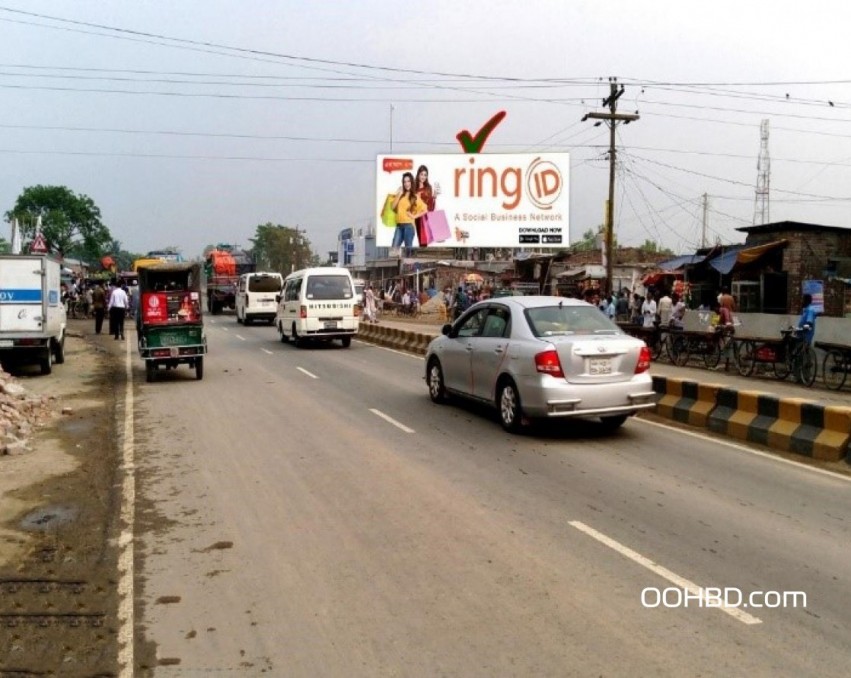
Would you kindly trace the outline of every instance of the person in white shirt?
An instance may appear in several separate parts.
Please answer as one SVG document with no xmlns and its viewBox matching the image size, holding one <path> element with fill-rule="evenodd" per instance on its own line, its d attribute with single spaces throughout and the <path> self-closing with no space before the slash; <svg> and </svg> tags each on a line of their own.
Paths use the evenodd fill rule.
<svg viewBox="0 0 851 678">
<path fill-rule="evenodd" d="M 125 290 L 121 287 L 115 287 L 109 298 L 108 309 L 110 317 L 110 321 L 114 334 L 114 340 L 124 339 L 124 324 L 125 316 L 129 303 L 129 299 Z"/>
<path fill-rule="evenodd" d="M 657 306 L 656 302 L 653 298 L 652 293 L 648 292 L 642 307 L 643 327 L 653 327 L 655 323 L 655 319 L 657 311 Z"/>
<path fill-rule="evenodd" d="M 658 312 L 660 319 L 660 325 L 663 327 L 668 327 L 673 309 L 673 302 L 671 297 L 670 297 L 667 292 L 659 299 L 657 312 Z"/>
</svg>

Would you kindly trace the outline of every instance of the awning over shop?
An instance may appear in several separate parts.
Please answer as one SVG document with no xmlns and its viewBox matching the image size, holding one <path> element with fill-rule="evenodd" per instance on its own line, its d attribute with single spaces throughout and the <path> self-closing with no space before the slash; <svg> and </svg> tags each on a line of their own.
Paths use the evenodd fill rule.
<svg viewBox="0 0 851 678">
<path fill-rule="evenodd" d="M 578 268 L 568 269 L 556 275 L 556 278 L 560 279 L 569 278 L 575 278 L 582 277 L 586 274 L 586 270 L 583 266 L 583 268 Z"/>
<path fill-rule="evenodd" d="M 738 265 L 744 265 L 752 263 L 756 261 L 764 255 L 773 250 L 780 247 L 785 247 L 788 241 L 784 239 L 753 247 L 741 247 L 728 251 L 721 255 L 710 260 L 709 264 L 715 269 L 724 275 L 728 274 Z"/>
<path fill-rule="evenodd" d="M 700 263 L 706 259 L 706 255 L 693 254 L 688 255 L 683 255 L 657 264 L 658 269 L 665 271 L 675 271 L 682 268 L 687 265 L 691 265 Z"/>
<path fill-rule="evenodd" d="M 642 280 L 643 285 L 648 286 L 657 285 L 666 278 L 673 278 L 678 279 L 683 277 L 683 272 L 663 271 L 655 271 L 645 275 Z"/>
</svg>

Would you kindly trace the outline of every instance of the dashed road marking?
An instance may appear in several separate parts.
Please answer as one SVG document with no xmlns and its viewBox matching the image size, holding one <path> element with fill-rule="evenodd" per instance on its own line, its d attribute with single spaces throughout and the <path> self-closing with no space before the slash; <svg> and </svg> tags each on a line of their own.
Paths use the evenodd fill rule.
<svg viewBox="0 0 851 678">
<path fill-rule="evenodd" d="M 316 375 L 312 373 L 301 367 L 297 367 L 296 369 L 308 376 L 314 379 L 320 378 Z"/>
<path fill-rule="evenodd" d="M 371 408 L 369 411 L 393 425 L 397 427 L 407 433 L 415 433 L 415 431 L 394 419 L 388 415 L 384 413 L 379 410 Z"/>
<path fill-rule="evenodd" d="M 655 574 L 665 579 L 680 588 L 686 590 L 693 596 L 702 596 L 702 588 L 693 582 L 678 575 L 624 545 L 579 521 L 569 521 L 570 525 L 631 560 L 641 565 Z M 761 624 L 762 620 L 742 611 L 738 607 L 720 606 L 709 608 L 718 609 L 745 624 L 750 625 Z"/>
</svg>

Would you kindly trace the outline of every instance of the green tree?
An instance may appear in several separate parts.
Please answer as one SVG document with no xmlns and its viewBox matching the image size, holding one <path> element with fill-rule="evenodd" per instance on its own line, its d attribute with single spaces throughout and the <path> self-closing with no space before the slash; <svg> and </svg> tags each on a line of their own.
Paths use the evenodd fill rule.
<svg viewBox="0 0 851 678">
<path fill-rule="evenodd" d="M 255 237 L 250 239 L 253 245 L 252 251 L 258 270 L 276 271 L 285 275 L 299 268 L 318 265 L 319 257 L 312 252 L 310 241 L 304 232 L 299 229 L 267 222 L 256 227 Z"/>
<path fill-rule="evenodd" d="M 11 249 L 11 243 L 4 238 L 0 237 L 0 254 L 6 254 L 10 253 Z"/>
<path fill-rule="evenodd" d="M 582 239 L 573 243 L 572 248 L 575 251 L 583 251 L 596 250 L 600 249 L 598 238 L 602 241 L 605 234 L 605 226 L 601 224 L 597 226 L 596 230 L 590 228 L 582 234 Z M 618 247 L 617 238 L 613 238 L 614 249 Z"/>
<path fill-rule="evenodd" d="M 24 189 L 17 199 L 14 207 L 4 215 L 8 223 L 17 218 L 21 226 L 21 233 L 24 240 L 32 241 L 35 235 L 37 218 L 42 217 L 42 232 L 49 247 L 66 256 L 76 256 L 89 260 L 97 260 L 105 253 L 112 239 L 109 229 L 102 223 L 100 210 L 91 198 L 85 195 L 77 195 L 65 186 L 50 186 L 36 185 Z"/>
<path fill-rule="evenodd" d="M 644 252 L 652 254 L 660 254 L 673 257 L 674 253 L 671 249 L 660 247 L 654 240 L 646 239 L 645 241 L 638 249 Z"/>
</svg>

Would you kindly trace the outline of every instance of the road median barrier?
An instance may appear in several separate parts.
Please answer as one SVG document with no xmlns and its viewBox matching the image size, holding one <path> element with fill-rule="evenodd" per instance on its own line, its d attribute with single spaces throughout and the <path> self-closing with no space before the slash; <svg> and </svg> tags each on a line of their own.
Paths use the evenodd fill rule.
<svg viewBox="0 0 851 678">
<path fill-rule="evenodd" d="M 794 453 L 825 461 L 837 461 L 846 457 L 851 443 L 851 408 L 823 405 L 801 398 L 782 398 L 756 391 L 732 389 L 719 384 L 707 384 L 667 377 L 653 376 L 654 389 L 660 396 L 655 412 L 661 416 L 699 427 L 736 439 L 764 445 L 776 450 Z"/>
<path fill-rule="evenodd" d="M 425 355 L 428 346 L 434 335 L 406 330 L 401 328 L 361 322 L 359 326 L 357 337 L 362 340 L 389 348 L 419 355 Z"/>
</svg>

